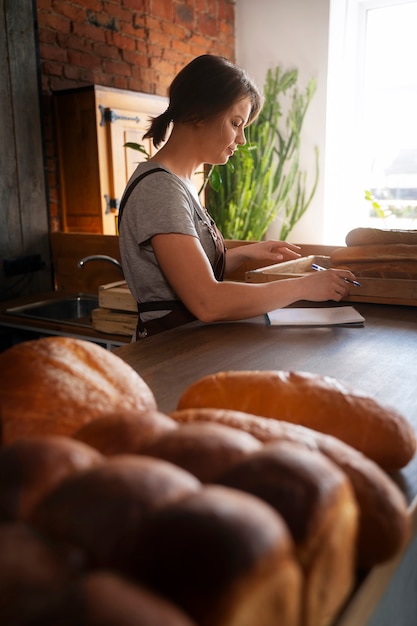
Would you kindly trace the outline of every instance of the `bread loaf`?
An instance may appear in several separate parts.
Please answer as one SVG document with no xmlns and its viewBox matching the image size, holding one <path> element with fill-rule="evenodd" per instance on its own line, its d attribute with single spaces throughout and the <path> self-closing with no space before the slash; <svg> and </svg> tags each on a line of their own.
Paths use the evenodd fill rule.
<svg viewBox="0 0 417 626">
<path fill-rule="evenodd" d="M 357 543 L 357 563 L 359 568 L 368 568 L 394 557 L 404 548 L 410 536 L 411 528 L 411 521 L 407 506 L 406 498 L 392 479 L 375 463 L 358 451 L 335 437 L 298 425 L 230 410 L 229 409 L 185 409 L 173 412 L 172 417 L 180 423 L 186 423 L 199 421 L 221 423 L 244 430 L 265 443 L 276 441 L 288 441 L 301 445 L 307 450 L 318 450 L 339 467 L 348 477 L 352 485 L 359 508 L 359 527 Z"/>
<path fill-rule="evenodd" d="M 191 384 L 183 393 L 178 402 L 177 409 L 208 407 L 230 409 L 299 424 L 335 436 L 362 452 L 386 469 L 393 470 L 406 466 L 416 452 L 416 439 L 412 427 L 404 417 L 392 408 L 384 407 L 368 395 L 353 389 L 331 377 L 305 372 L 277 371 L 226 371 L 204 377 Z"/>
<path fill-rule="evenodd" d="M 0 354 L 0 370 L 2 374 L 2 384 L 0 390 L 0 410 L 3 444 L 9 443 L 20 437 L 41 434 L 71 435 L 84 424 L 114 409 L 152 410 L 156 409 L 155 399 L 148 385 L 132 368 L 116 355 L 92 342 L 66 337 L 49 337 L 17 344 Z"/>
<path fill-rule="evenodd" d="M 0 624 L 7 626 L 24 626 L 37 623 L 42 624 L 42 620 L 36 623 L 35 619 L 49 603 L 51 596 L 60 592 L 78 576 L 82 573 L 85 565 L 81 553 L 75 550 L 69 550 L 50 541 L 22 523 L 2 523 L 0 527 Z"/>
<path fill-rule="evenodd" d="M 100 464 L 103 460 L 103 456 L 96 450 L 85 444 L 66 437 L 51 435 L 45 435 L 18 440 L 0 449 L 0 521 L 24 520 L 28 518 L 35 506 L 54 488 L 65 478 L 75 473 Z"/>
<path fill-rule="evenodd" d="M 417 245 L 417 230 L 402 230 L 396 229 L 387 230 L 363 227 L 352 229 L 346 236 L 345 241 L 347 246 L 373 245 L 376 244 L 408 244 Z"/>
<path fill-rule="evenodd" d="M 335 249 L 330 255 L 330 262 L 333 267 L 344 268 L 348 268 L 359 277 L 393 278 L 408 279 L 412 279 L 417 278 L 417 244 L 395 243 L 390 244 L 386 243 L 368 244 L 353 246 L 349 246 Z"/>
<path fill-rule="evenodd" d="M 199 422 L 201 423 L 183 424 L 176 429 L 163 434 L 148 445 L 141 446 L 140 452 L 146 455 L 154 456 L 171 462 L 181 467 L 197 477 L 201 481 L 205 483 L 215 481 L 217 477 L 237 462 L 261 448 L 260 442 L 248 433 L 220 424 Z"/>
<path fill-rule="evenodd" d="M 176 422 L 166 415 L 156 410 L 145 411 L 117 410 L 87 423 L 73 434 L 73 438 L 81 441 L 98 450 L 104 455 L 126 454 L 134 453 L 164 433 L 177 428 Z"/>
<path fill-rule="evenodd" d="M 115 568 L 128 573 L 131 567 L 136 537 L 140 525 L 150 512 L 200 488 L 200 483 L 194 476 L 170 463 L 157 459 L 131 455 L 109 456 L 106 463 L 69 477 L 46 495 L 34 510 L 28 521 L 37 529 L 56 540 L 76 546 L 85 551 L 94 566 Z"/>
<path fill-rule="evenodd" d="M 49 602 L 42 612 L 41 621 L 35 622 L 40 626 L 169 626 L 198 626 L 179 609 L 161 597 L 126 579 L 114 572 L 99 570 L 87 574 L 81 577 L 71 585 L 67 587 L 63 593 L 51 597 Z"/>
<path fill-rule="evenodd" d="M 356 570 L 356 545 L 358 522 L 358 510 L 351 484 L 345 473 L 318 451 L 311 451 L 296 443 L 280 442 L 266 445 L 262 449 L 236 464 L 217 480 L 220 484 L 245 491 L 262 499 L 272 506 L 285 520 L 294 540 L 297 555 L 304 573 L 302 600 L 303 611 L 302 626 L 326 626 L 331 624 L 353 588 Z"/>
<path fill-rule="evenodd" d="M 156 512 L 148 520 L 142 528 L 137 548 L 137 575 L 144 584 L 181 607 L 201 626 L 274 626 L 281 624 L 287 626 L 299 626 L 299 615 L 301 604 L 301 572 L 293 551 L 293 543 L 285 523 L 271 507 L 252 495 L 221 486 L 206 486 L 200 490 Z"/>
</svg>

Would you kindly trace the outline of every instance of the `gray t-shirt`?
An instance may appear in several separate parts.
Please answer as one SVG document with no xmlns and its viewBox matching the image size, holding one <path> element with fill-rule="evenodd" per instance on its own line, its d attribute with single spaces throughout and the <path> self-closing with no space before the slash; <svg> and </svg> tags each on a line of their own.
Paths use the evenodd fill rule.
<svg viewBox="0 0 417 626">
<path fill-rule="evenodd" d="M 139 182 L 130 195 L 125 205 L 120 225 L 119 241 L 122 264 L 126 281 L 137 302 L 144 302 L 179 299 L 165 278 L 157 262 L 150 239 L 156 234 L 169 233 L 179 233 L 192 236 L 199 239 L 212 265 L 215 254 L 215 245 L 210 230 L 208 216 L 199 201 L 195 188 L 163 166 L 155 162 L 140 163 L 129 181 L 128 186 L 141 174 L 157 167 L 165 170 L 153 172 Z M 144 320 L 153 319 L 165 314 L 167 312 L 156 311 L 141 315 Z"/>
</svg>

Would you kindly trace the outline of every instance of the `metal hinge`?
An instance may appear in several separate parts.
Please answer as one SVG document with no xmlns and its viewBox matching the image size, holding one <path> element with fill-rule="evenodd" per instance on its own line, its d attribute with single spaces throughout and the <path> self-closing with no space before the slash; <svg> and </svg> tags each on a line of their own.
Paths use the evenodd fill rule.
<svg viewBox="0 0 417 626">
<path fill-rule="evenodd" d="M 99 109 L 101 113 L 101 117 L 100 126 L 104 126 L 108 122 L 113 123 L 119 120 L 126 120 L 133 121 L 137 123 L 141 122 L 141 118 L 137 116 L 135 117 L 124 116 L 118 114 L 113 110 L 109 108 L 99 105 Z"/>
<path fill-rule="evenodd" d="M 116 198 L 110 198 L 109 195 L 105 194 L 104 193 L 104 197 L 106 202 L 106 207 L 105 214 L 109 214 L 110 212 L 114 212 L 118 210 L 120 204 L 120 200 Z"/>
</svg>

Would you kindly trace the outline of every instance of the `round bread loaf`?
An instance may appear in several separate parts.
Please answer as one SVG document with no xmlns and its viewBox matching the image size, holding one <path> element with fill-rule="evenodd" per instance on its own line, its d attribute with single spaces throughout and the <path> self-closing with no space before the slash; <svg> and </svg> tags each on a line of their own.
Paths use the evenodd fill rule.
<svg viewBox="0 0 417 626">
<path fill-rule="evenodd" d="M 199 422 L 197 423 L 184 424 L 162 435 L 149 444 L 139 448 L 142 454 L 153 456 L 169 461 L 188 471 L 204 483 L 215 481 L 217 477 L 238 461 L 261 448 L 260 442 L 250 434 L 221 424 Z"/>
<path fill-rule="evenodd" d="M 280 442 L 265 445 L 262 449 L 236 464 L 217 480 L 220 484 L 247 492 L 267 502 L 283 517 L 292 535 L 299 560 L 304 572 L 302 625 L 310 626 L 331 624 L 353 588 L 355 579 L 358 518 L 358 510 L 352 487 L 346 474 L 319 452 L 309 450 L 296 443 Z"/>
<path fill-rule="evenodd" d="M 337 437 L 363 453 L 386 469 L 393 470 L 403 467 L 412 459 L 416 451 L 416 438 L 412 427 L 404 417 L 392 408 L 383 406 L 369 395 L 353 389 L 331 377 L 305 372 L 267 370 L 263 371 L 224 371 L 201 378 L 187 388 L 179 399 L 177 409 L 208 407 L 230 409 L 299 424 Z"/>
<path fill-rule="evenodd" d="M 121 455 L 108 458 L 105 463 L 80 473 L 68 477 L 46 495 L 34 510 L 29 520 L 33 525 L 48 536 L 85 550 L 95 567 L 112 567 L 128 573 L 131 568 L 136 535 L 141 524 L 150 512 L 190 493 L 200 489 L 201 484 L 194 476 L 174 465 L 159 459 L 130 455 Z"/>
<path fill-rule="evenodd" d="M 116 355 L 92 342 L 66 337 L 47 337 L 18 344 L 0 354 L 0 370 L 2 374 L 2 384 L 0 390 L 0 410 L 3 445 L 20 437 L 38 434 L 50 434 L 71 435 L 84 424 L 114 409 L 156 410 L 155 398 L 147 384 L 132 368 Z"/>
<path fill-rule="evenodd" d="M 66 437 L 55 435 L 43 435 L 20 439 L 0 449 L 0 521 L 24 520 L 28 518 L 34 508 L 46 494 L 58 485 L 65 477 L 102 463 L 104 458 L 98 451 L 85 444 Z"/>
<path fill-rule="evenodd" d="M 64 593 L 52 597 L 48 605 L 42 613 L 41 618 L 36 624 L 40 626 L 190 626 L 197 625 L 179 609 L 161 597 L 120 576 L 113 572 L 99 570 L 85 575 L 66 589 Z"/>
<path fill-rule="evenodd" d="M 200 421 L 207 422 L 222 423 L 235 428 L 241 429 L 251 434 L 262 442 L 283 441 L 294 442 L 308 450 L 318 450 L 339 467 L 348 476 L 353 488 L 359 508 L 359 526 L 357 558 L 359 567 L 368 568 L 394 557 L 405 547 L 411 532 L 411 520 L 405 496 L 393 480 L 374 462 L 351 446 L 332 436 L 299 425 L 231 410 L 202 408 L 200 409 L 185 409 L 173 412 L 171 416 L 180 424 Z"/>
<path fill-rule="evenodd" d="M 407 244 L 413 244 L 417 245 L 417 230 L 407 230 L 393 229 L 387 230 L 363 227 L 352 229 L 346 236 L 345 241 L 347 246 L 371 245 L 384 244 L 396 244 L 400 243 Z"/>
<path fill-rule="evenodd" d="M 61 591 L 77 576 L 81 574 L 85 564 L 80 552 L 66 549 L 48 540 L 23 523 L 2 523 L 0 527 L 0 623 L 5 626 L 19 626 L 33 623 L 34 618 L 48 605 L 51 595 Z"/>
<path fill-rule="evenodd" d="M 96 419 L 86 424 L 74 433 L 73 437 L 97 449 L 104 455 L 111 455 L 135 453 L 144 446 L 163 434 L 177 428 L 177 423 L 168 416 L 156 410 L 145 411 L 117 410 L 105 416 Z"/>
<path fill-rule="evenodd" d="M 301 572 L 293 551 L 293 543 L 287 528 L 281 517 L 268 505 L 250 494 L 220 486 L 206 486 L 199 491 L 161 509 L 151 516 L 142 528 L 137 546 L 137 574 L 144 584 L 179 605 L 201 626 L 275 626 L 279 624 L 298 626 L 301 603 Z"/>
</svg>

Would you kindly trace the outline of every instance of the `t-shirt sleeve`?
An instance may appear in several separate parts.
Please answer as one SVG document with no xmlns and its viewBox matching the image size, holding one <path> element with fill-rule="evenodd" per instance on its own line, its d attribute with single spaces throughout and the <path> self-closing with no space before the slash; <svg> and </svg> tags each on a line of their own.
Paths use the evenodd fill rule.
<svg viewBox="0 0 417 626">
<path fill-rule="evenodd" d="M 155 172 L 143 179 L 132 192 L 125 208 L 123 218 L 124 226 L 128 227 L 130 231 L 135 233 L 139 245 L 149 241 L 155 234 L 178 233 L 199 237 L 194 222 L 194 211 L 191 199 L 181 182 L 168 172 Z"/>
</svg>

